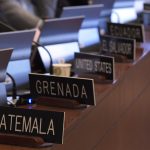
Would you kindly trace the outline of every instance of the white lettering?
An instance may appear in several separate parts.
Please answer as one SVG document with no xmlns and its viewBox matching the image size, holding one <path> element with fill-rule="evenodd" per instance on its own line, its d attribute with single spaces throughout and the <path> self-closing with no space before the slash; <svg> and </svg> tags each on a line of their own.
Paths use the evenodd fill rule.
<svg viewBox="0 0 150 150">
<path fill-rule="evenodd" d="M 85 97 L 87 99 L 88 98 L 86 90 L 83 84 L 81 94 L 81 98 Z"/>
<path fill-rule="evenodd" d="M 21 121 L 18 120 L 23 117 L 19 115 L 16 115 L 15 126 L 15 131 L 17 132 L 21 132 L 21 129 L 19 129 L 19 125 L 21 125 Z"/>
<path fill-rule="evenodd" d="M 14 115 L 9 114 L 8 117 L 9 115 L 11 119 L 10 120 L 10 132 L 12 130 L 12 126 L 13 118 L 16 116 Z"/>
<path fill-rule="evenodd" d="M 0 130 L 2 127 L 3 126 L 5 130 L 7 129 L 6 126 L 6 122 L 5 115 L 3 113 L 0 124 Z"/>
<path fill-rule="evenodd" d="M 53 125 L 53 120 L 51 118 L 47 132 L 47 134 L 50 134 L 51 131 L 53 135 L 55 135 L 54 124 Z"/>
<path fill-rule="evenodd" d="M 40 120 L 40 125 L 39 130 L 39 134 L 41 134 L 45 135 L 46 133 L 47 132 L 43 132 L 42 129 L 42 123 L 43 121 L 41 117 Z"/>
<path fill-rule="evenodd" d="M 73 94 L 74 98 L 77 97 L 79 97 L 79 90 L 77 84 L 73 84 Z"/>
<path fill-rule="evenodd" d="M 67 82 L 66 89 L 66 95 L 67 97 L 69 93 L 70 97 L 72 97 L 71 91 L 68 83 Z"/>
<path fill-rule="evenodd" d="M 36 90 L 38 94 L 41 94 L 42 92 L 41 83 L 38 79 L 36 82 Z"/>
<path fill-rule="evenodd" d="M 30 134 L 31 130 L 31 117 L 29 117 L 29 118 L 26 122 L 26 119 L 24 115 L 23 119 L 22 132 L 29 132 Z"/>
<path fill-rule="evenodd" d="M 103 39 L 102 42 L 102 51 L 107 51 L 108 50 L 107 45 L 107 41 Z"/>
<path fill-rule="evenodd" d="M 134 39 L 138 39 L 136 38 L 141 39 L 142 35 L 141 37 L 140 27 L 141 26 L 137 27 L 126 25 L 122 26 L 118 25 L 113 24 L 115 25 L 110 25 L 110 35 L 121 37 L 131 38 Z"/>
<path fill-rule="evenodd" d="M 35 118 L 32 126 L 31 132 L 32 134 L 35 129 L 38 134 L 38 125 L 37 118 Z"/>
<path fill-rule="evenodd" d="M 47 81 L 43 81 L 43 94 L 49 94 L 48 86 L 48 82 Z"/>
<path fill-rule="evenodd" d="M 64 92 L 63 83 L 61 83 L 61 85 L 58 83 L 57 82 L 58 95 L 60 95 L 64 96 Z"/>
<path fill-rule="evenodd" d="M 40 85 L 42 86 L 38 88 L 42 91 L 45 91 L 40 94 L 42 94 L 48 96 L 47 94 L 54 96 L 55 96 L 55 95 L 64 97 L 69 98 L 77 98 L 81 99 L 79 98 L 83 97 L 84 94 L 86 94 L 86 98 L 87 97 L 87 93 L 81 93 L 83 92 L 81 91 L 80 90 L 82 85 L 79 84 L 79 85 L 75 83 L 71 83 L 70 85 L 70 83 L 56 82 L 40 81 L 42 82 L 38 81 L 38 85 Z M 100 71 L 100 64 L 98 65 L 93 64 L 97 67 L 97 71 Z M 26 124 L 26 122 L 27 121 L 23 120 L 25 124 L 27 127 L 28 128 L 29 128 Z M 23 130 L 26 130 L 24 129 L 25 127 L 23 126 Z M 84 89 L 83 91 L 85 92 Z"/>
<path fill-rule="evenodd" d="M 51 95 L 55 95 L 57 94 L 53 91 L 56 89 L 54 85 L 55 85 L 55 82 L 50 82 Z"/>
</svg>

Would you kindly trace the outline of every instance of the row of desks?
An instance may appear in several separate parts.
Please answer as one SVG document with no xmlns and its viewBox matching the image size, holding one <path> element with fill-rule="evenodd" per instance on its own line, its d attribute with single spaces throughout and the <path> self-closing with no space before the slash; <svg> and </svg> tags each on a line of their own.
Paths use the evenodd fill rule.
<svg viewBox="0 0 150 150">
<path fill-rule="evenodd" d="M 149 69 L 147 69 L 150 63 L 150 55 L 147 51 L 146 55 L 142 56 L 144 53 L 143 49 L 137 49 L 137 58 L 134 64 L 128 63 L 115 63 L 116 75 L 116 81 L 113 83 L 95 83 L 95 89 L 97 104 L 95 107 L 87 107 L 72 109 L 69 108 L 51 107 L 39 105 L 28 106 L 24 106 L 30 109 L 40 109 L 44 110 L 57 111 L 64 111 L 66 115 L 65 124 L 64 141 L 64 145 L 57 145 L 55 144 L 49 147 L 45 147 L 41 149 L 47 150 L 49 149 L 58 150 L 64 150 L 69 149 L 74 150 L 87 149 L 85 150 L 98 149 L 104 149 L 104 150 L 109 148 L 114 149 L 141 149 L 141 147 L 149 147 L 147 138 L 149 137 L 148 132 L 147 124 L 148 122 L 148 105 L 145 105 L 148 103 L 147 98 L 149 95 L 147 88 L 149 89 L 150 73 Z M 0 145 L 0 148 L 4 150 L 14 150 L 40 149 L 38 148 L 24 147 L 5 145 Z M 141 137 L 142 138 L 145 139 L 138 143 L 139 147 L 137 145 L 136 141 L 140 141 Z M 132 142 L 128 140 L 132 138 Z M 144 109 L 145 106 L 147 109 Z M 142 100 L 144 101 L 142 104 Z M 145 119 L 141 118 L 144 117 Z"/>
<path fill-rule="evenodd" d="M 150 145 L 148 141 L 149 137 L 149 130 L 148 126 L 150 122 L 148 117 L 149 111 L 149 103 L 148 99 L 149 95 L 150 72 L 149 67 L 150 62 L 149 43 L 145 43 L 142 45 L 144 48 L 137 48 L 136 55 L 136 59 L 134 63 L 115 63 L 116 80 L 112 83 L 99 83 L 95 82 L 95 89 L 97 105 L 93 107 L 83 107 L 71 109 L 72 108 L 54 107 L 50 107 L 37 104 L 36 105 L 22 106 L 29 109 L 39 109 L 53 111 L 64 111 L 66 115 L 65 121 L 64 144 L 60 145 L 53 144 L 52 146 L 48 147 L 43 147 L 42 149 L 46 150 L 50 149 L 55 150 L 67 150 L 65 149 L 78 150 L 83 149 L 90 150 L 94 149 L 97 150 L 101 149 L 106 150 L 110 148 L 115 150 L 132 149 L 140 150 L 143 149 L 149 149 Z M 0 149 L 7 150 L 29 150 L 40 149 L 42 148 L 23 147 L 17 146 L 5 145 L 1 144 Z M 148 39 L 149 33 L 147 30 L 146 35 Z"/>
</svg>

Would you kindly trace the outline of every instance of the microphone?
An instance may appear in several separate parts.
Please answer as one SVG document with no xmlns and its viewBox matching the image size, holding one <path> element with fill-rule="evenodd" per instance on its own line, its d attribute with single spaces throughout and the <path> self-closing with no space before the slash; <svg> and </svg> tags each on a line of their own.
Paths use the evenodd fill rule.
<svg viewBox="0 0 150 150">
<path fill-rule="evenodd" d="M 15 107 L 16 107 L 17 99 L 17 92 L 16 83 L 14 79 L 11 74 L 9 74 L 8 72 L 6 73 L 9 78 L 11 79 L 12 83 L 12 98 L 10 101 L 8 97 L 7 99 L 8 105 Z"/>
<path fill-rule="evenodd" d="M 12 98 L 15 99 L 16 99 L 17 95 L 17 92 L 16 83 L 12 75 L 7 72 L 6 74 L 9 76 L 12 82 Z"/>
<path fill-rule="evenodd" d="M 49 55 L 50 61 L 49 73 L 52 74 L 53 74 L 53 67 L 52 69 L 53 65 L 53 62 L 52 57 L 49 51 L 44 45 L 40 44 L 37 42 L 33 41 L 34 44 L 38 47 L 39 46 L 43 48 L 47 53 Z M 34 53 L 36 53 L 38 49 L 36 47 L 36 52 Z"/>
</svg>

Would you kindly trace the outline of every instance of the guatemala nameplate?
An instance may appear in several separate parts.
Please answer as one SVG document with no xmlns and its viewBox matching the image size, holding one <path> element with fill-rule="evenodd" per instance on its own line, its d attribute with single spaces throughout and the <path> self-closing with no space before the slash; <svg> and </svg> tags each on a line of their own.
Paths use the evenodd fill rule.
<svg viewBox="0 0 150 150">
<path fill-rule="evenodd" d="M 80 104 L 92 105 L 96 105 L 95 98 L 95 92 L 93 79 L 86 79 L 80 78 L 66 77 L 56 76 L 50 75 L 36 74 L 30 73 L 32 74 L 29 74 L 30 85 L 30 89 L 32 97 L 35 98 L 45 97 L 48 98 L 56 98 L 62 100 L 72 100 L 76 101 Z"/>
<path fill-rule="evenodd" d="M 128 24 L 112 23 L 108 22 L 107 24 L 108 32 L 109 35 L 114 36 L 126 38 L 135 39 L 137 43 L 138 42 L 144 42 L 144 30 L 143 25 L 137 24 Z"/>
<path fill-rule="evenodd" d="M 79 73 L 83 74 L 81 73 L 102 76 L 102 80 L 108 80 L 113 81 L 114 79 L 114 58 L 112 57 L 101 55 L 90 54 L 82 53 L 75 53 L 74 70 L 75 72 L 81 74 Z"/>
<path fill-rule="evenodd" d="M 107 35 L 103 35 L 102 37 L 101 35 L 101 45 L 100 54 L 108 55 L 111 56 L 115 57 L 115 60 L 118 61 L 126 62 L 129 61 L 133 61 L 135 60 L 136 48 L 136 41 L 134 39 L 130 39 L 118 37 L 111 36 Z"/>
<path fill-rule="evenodd" d="M 64 112 L 57 112 L 40 110 L 26 109 L 19 108 L 5 107 L 0 107 L 0 132 L 4 134 L 12 134 L 17 135 L 41 137 L 46 143 L 56 143 L 61 144 L 63 143 L 64 125 Z"/>
</svg>

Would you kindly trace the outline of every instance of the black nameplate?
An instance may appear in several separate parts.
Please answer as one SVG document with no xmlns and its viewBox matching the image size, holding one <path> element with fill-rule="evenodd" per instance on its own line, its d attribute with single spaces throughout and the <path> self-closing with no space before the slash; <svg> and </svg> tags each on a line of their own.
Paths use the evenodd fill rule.
<svg viewBox="0 0 150 150">
<path fill-rule="evenodd" d="M 136 42 L 134 39 L 130 39 L 118 37 L 111 36 L 107 35 L 103 35 L 102 37 L 101 35 L 101 45 L 100 54 L 102 54 L 111 56 L 115 57 L 115 60 L 129 61 L 133 61 L 135 60 Z"/>
<path fill-rule="evenodd" d="M 144 3 L 144 11 L 150 11 L 150 3 Z"/>
<path fill-rule="evenodd" d="M 0 132 L 2 133 L 18 135 L 30 136 L 34 136 L 43 138 L 45 142 L 50 143 L 55 143 L 62 144 L 63 142 L 64 122 L 64 112 L 53 112 L 40 110 L 26 109 L 19 108 L 5 107 L 0 106 Z"/>
<path fill-rule="evenodd" d="M 104 80 L 109 80 L 113 81 L 114 79 L 114 59 L 113 57 L 98 55 L 93 54 L 79 53 L 75 53 L 75 58 L 74 71 L 77 73 L 79 73 L 93 74 L 97 75 L 102 76 Z"/>
<path fill-rule="evenodd" d="M 128 24 L 112 23 L 108 22 L 107 24 L 108 30 L 108 34 L 112 36 L 122 37 L 125 38 L 136 39 L 136 42 L 144 42 L 144 32 L 143 25 Z"/>
<path fill-rule="evenodd" d="M 95 96 L 94 83 L 92 79 L 85 79 L 68 77 L 52 76 L 51 75 L 35 74 L 31 73 L 29 76 L 30 84 L 30 88 L 32 97 L 35 98 L 44 97 L 51 98 L 51 97 L 60 99 L 73 100 L 77 101 L 81 104 L 92 105 L 96 105 L 95 98 Z"/>
</svg>

